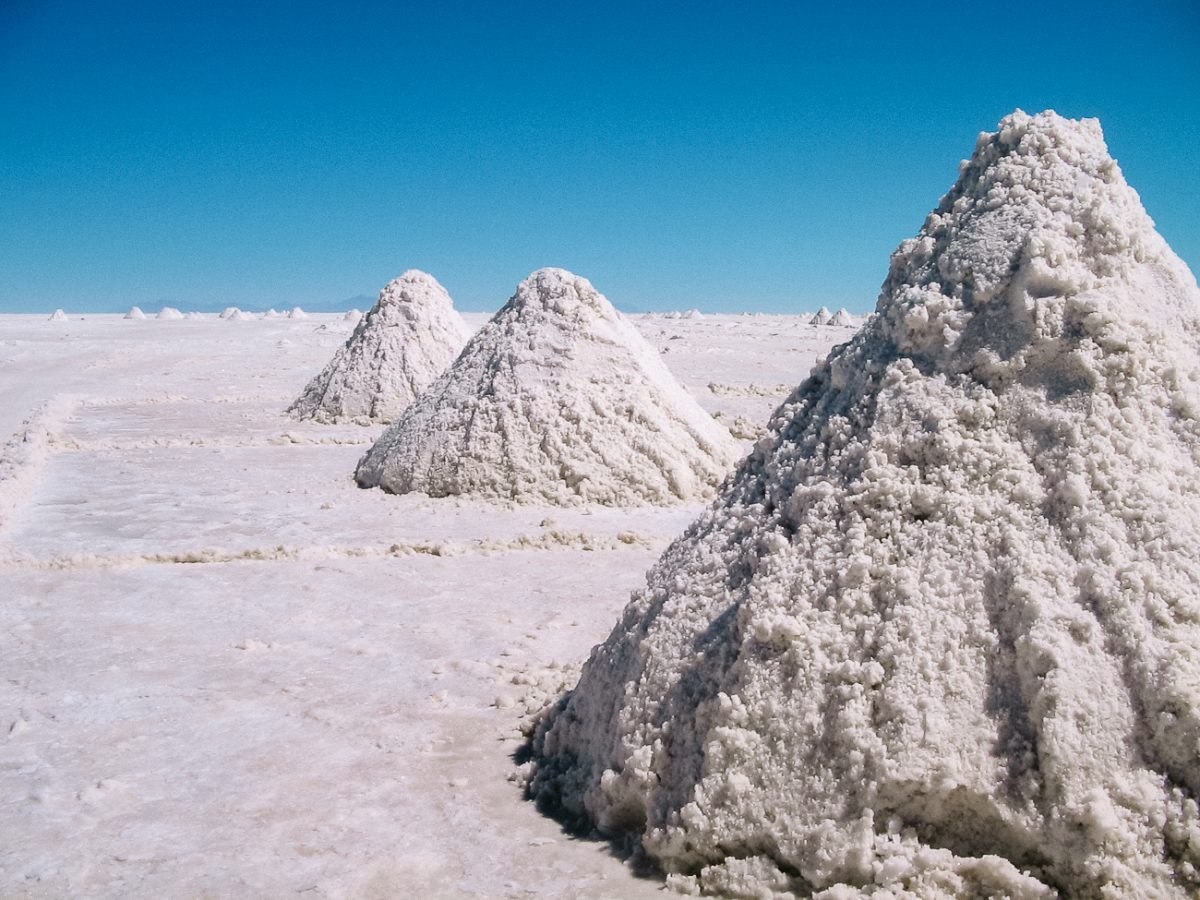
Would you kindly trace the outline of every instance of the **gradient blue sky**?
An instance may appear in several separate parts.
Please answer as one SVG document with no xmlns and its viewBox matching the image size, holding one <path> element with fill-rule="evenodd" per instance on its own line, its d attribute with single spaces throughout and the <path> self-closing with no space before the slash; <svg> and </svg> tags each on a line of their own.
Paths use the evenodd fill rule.
<svg viewBox="0 0 1200 900">
<path fill-rule="evenodd" d="M 122 310 L 130 306 L 310 305 L 371 293 L 409 266 L 434 272 L 464 309 L 493 310 L 532 268 L 557 264 L 587 276 L 622 309 L 790 310 L 827 305 L 871 309 L 897 242 L 913 234 L 950 184 L 977 137 L 1015 107 L 1102 118 L 1110 147 L 1164 235 L 1195 272 L 1200 266 L 1200 7 L 1194 0 L 839 3 L 306 2 L 0 0 L 0 311 Z"/>
</svg>

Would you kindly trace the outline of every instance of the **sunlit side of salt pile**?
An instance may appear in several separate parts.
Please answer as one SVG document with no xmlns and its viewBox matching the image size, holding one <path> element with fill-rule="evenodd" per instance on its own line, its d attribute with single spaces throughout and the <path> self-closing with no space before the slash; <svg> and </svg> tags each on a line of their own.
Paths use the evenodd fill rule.
<svg viewBox="0 0 1200 900">
<path fill-rule="evenodd" d="M 631 843 L 656 861 L 680 888 L 752 896 L 781 892 L 832 897 L 1185 897 L 1200 894 L 1200 379 L 1200 292 L 1192 275 L 1162 240 L 1106 149 L 1098 123 L 1016 113 L 980 139 L 958 182 L 914 238 L 897 249 L 875 315 L 850 342 L 836 349 L 777 411 L 765 436 L 712 506 L 662 557 L 606 642 L 595 650 L 577 686 L 543 722 L 535 739 L 531 789 L 546 805 Z"/>
</svg>

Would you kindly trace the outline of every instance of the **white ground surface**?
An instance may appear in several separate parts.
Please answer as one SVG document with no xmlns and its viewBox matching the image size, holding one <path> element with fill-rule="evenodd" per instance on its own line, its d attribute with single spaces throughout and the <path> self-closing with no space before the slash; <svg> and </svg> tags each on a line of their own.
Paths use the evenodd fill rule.
<svg viewBox="0 0 1200 900">
<path fill-rule="evenodd" d="M 340 315 L 247 322 L 127 320 L 116 314 L 48 322 L 44 316 L 0 316 L 0 443 L 0 514 L 0 896 L 635 897 L 657 894 L 660 882 L 637 878 L 602 844 L 570 839 L 509 783 L 526 673 L 577 662 L 603 639 L 657 553 L 700 509 L 509 509 L 360 490 L 351 479 L 356 460 L 383 428 L 298 424 L 282 411 L 350 332 Z M 831 344 L 850 337 L 854 329 L 809 326 L 807 316 L 644 317 L 634 321 L 699 403 L 746 438 Z"/>
</svg>

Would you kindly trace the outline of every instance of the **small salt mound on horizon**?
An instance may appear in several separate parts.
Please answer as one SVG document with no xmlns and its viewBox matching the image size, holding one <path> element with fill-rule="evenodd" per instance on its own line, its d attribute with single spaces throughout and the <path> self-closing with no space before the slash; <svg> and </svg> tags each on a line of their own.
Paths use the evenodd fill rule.
<svg viewBox="0 0 1200 900">
<path fill-rule="evenodd" d="M 823 326 L 830 324 L 833 317 L 827 307 L 823 306 L 813 315 L 809 322 L 810 325 Z"/>
<path fill-rule="evenodd" d="M 352 309 L 343 314 L 343 320 L 349 322 L 357 322 L 362 319 L 363 314 L 359 309 Z"/>
<path fill-rule="evenodd" d="M 380 486 L 393 493 L 420 491 L 436 496 L 465 494 L 493 500 L 558 504 L 590 502 L 612 505 L 670 504 L 707 497 L 740 454 L 729 432 L 707 415 L 671 375 L 656 352 L 587 280 L 560 269 L 541 269 L 524 280 L 508 303 L 472 338 L 456 361 L 380 438 L 359 463 L 355 478 L 362 487 Z"/>
<path fill-rule="evenodd" d="M 185 316 L 185 320 L 203 320 L 207 317 L 205 315 L 199 312 L 195 311 L 189 311 Z"/>
<path fill-rule="evenodd" d="M 839 309 L 837 313 L 832 316 L 829 322 L 830 325 L 844 327 L 853 327 L 856 323 L 852 315 L 844 307 Z"/>
<path fill-rule="evenodd" d="M 304 320 L 309 318 L 308 314 L 303 311 L 300 307 L 296 306 L 291 309 L 287 314 L 287 318 L 294 320 Z"/>
<path fill-rule="evenodd" d="M 228 321 L 240 322 L 255 321 L 259 318 L 252 313 L 233 308 L 228 316 L 222 316 Z"/>
<path fill-rule="evenodd" d="M 263 317 L 267 319 L 273 319 L 282 318 L 284 315 L 272 307 L 265 312 Z"/>
<path fill-rule="evenodd" d="M 54 311 L 48 319 L 47 321 L 52 321 L 56 322 L 61 321 L 67 321 L 68 317 L 63 309 L 59 308 Z"/>
<path fill-rule="evenodd" d="M 453 361 L 469 337 L 469 329 L 454 308 L 450 296 L 431 274 L 411 269 L 384 287 L 374 308 L 360 320 L 352 334 L 321 373 L 312 379 L 288 411 L 297 418 L 329 423 L 358 420 L 393 421 Z M 330 331 L 326 324 L 320 330 Z"/>
<path fill-rule="evenodd" d="M 170 306 L 164 306 L 156 315 L 156 319 L 161 320 L 182 320 L 184 317 L 183 313 L 178 309 Z"/>
<path fill-rule="evenodd" d="M 241 311 L 236 307 L 231 306 L 225 308 L 219 315 L 219 319 L 227 320 L 232 318 Z"/>
<path fill-rule="evenodd" d="M 124 315 L 124 319 L 129 320 L 142 320 L 147 318 L 146 315 L 141 308 L 135 305 L 131 307 L 129 311 Z"/>
<path fill-rule="evenodd" d="M 663 555 L 577 683 L 537 729 L 531 791 L 550 808 L 646 852 L 680 889 L 745 896 L 916 897 L 1200 897 L 1200 288 L 1160 235 L 1109 154 L 1097 121 L 1015 113 L 979 140 L 958 181 L 916 236 L 897 249 L 874 316 L 794 391 L 715 503 Z"/>
</svg>

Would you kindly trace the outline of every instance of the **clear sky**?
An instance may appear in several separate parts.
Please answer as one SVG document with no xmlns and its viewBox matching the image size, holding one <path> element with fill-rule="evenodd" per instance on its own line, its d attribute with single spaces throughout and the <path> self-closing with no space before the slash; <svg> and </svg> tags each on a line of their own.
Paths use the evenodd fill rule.
<svg viewBox="0 0 1200 900">
<path fill-rule="evenodd" d="M 312 305 L 375 292 L 410 266 L 432 271 L 464 309 L 496 309 L 531 269 L 556 264 L 585 275 L 623 309 L 802 310 L 821 305 L 872 309 L 892 251 L 949 189 L 978 134 L 1016 107 L 1101 118 L 1111 149 L 1167 239 L 1195 271 L 1200 270 L 1200 4 L 1193 0 L 1007 0 L 1003 2 L 550 2 L 425 0 L 419 3 L 238 0 L 0 0 L 0 310 L 122 310 L 131 306 Z"/>
</svg>

